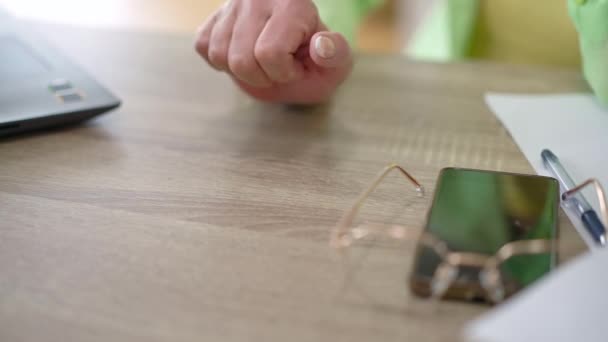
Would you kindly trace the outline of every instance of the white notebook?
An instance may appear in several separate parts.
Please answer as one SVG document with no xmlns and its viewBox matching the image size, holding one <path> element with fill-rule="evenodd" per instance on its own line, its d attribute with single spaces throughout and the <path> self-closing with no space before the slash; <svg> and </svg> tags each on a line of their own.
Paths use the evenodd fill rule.
<svg viewBox="0 0 608 342">
<path fill-rule="evenodd" d="M 511 135 L 537 173 L 548 176 L 553 176 L 544 168 L 540 154 L 543 149 L 547 148 L 554 152 L 576 183 L 580 183 L 589 178 L 598 178 L 608 191 L 608 109 L 601 106 L 592 95 L 583 94 L 541 95 L 486 94 L 486 102 Z M 565 211 L 583 238 L 591 248 L 597 247 L 587 234 L 578 217 L 570 211 Z M 599 215 L 599 202 L 593 192 L 587 191 L 585 196 Z"/>
<path fill-rule="evenodd" d="M 466 340 L 476 342 L 604 342 L 608 341 L 608 249 L 597 248 L 588 237 L 577 216 L 566 210 L 575 227 L 593 250 L 560 268 L 540 281 L 470 324 L 465 330 Z M 542 149 L 549 148 L 557 155 L 577 183 L 591 177 L 597 178 L 608 188 L 608 110 L 599 105 L 592 96 L 583 94 L 543 95 L 487 94 L 486 99 L 487 103 L 508 130 L 538 174 L 550 175 L 543 167 L 540 155 Z M 592 205 L 599 211 L 597 198 L 587 196 Z"/>
<path fill-rule="evenodd" d="M 471 323 L 465 330 L 466 340 L 472 342 L 602 342 L 608 341 L 608 249 L 597 250 L 590 252 L 566 264 L 556 271 L 492 311 Z"/>
</svg>

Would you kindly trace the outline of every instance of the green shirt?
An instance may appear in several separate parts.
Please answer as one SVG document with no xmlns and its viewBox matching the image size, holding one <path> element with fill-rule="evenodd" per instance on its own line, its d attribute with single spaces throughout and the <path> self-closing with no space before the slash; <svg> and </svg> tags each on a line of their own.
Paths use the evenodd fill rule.
<svg viewBox="0 0 608 342">
<path fill-rule="evenodd" d="M 470 49 L 476 21 L 479 0 L 442 0 L 434 10 L 430 17 L 415 35 L 411 44 L 407 49 L 408 55 L 418 58 L 446 61 L 450 61 L 469 57 Z M 583 72 L 585 77 L 601 102 L 608 105 L 608 0 L 567 0 L 570 15 L 578 32 L 583 65 Z M 358 25 L 364 16 L 377 5 L 381 4 L 383 0 L 315 0 L 322 18 L 334 30 L 342 33 L 353 43 Z"/>
</svg>

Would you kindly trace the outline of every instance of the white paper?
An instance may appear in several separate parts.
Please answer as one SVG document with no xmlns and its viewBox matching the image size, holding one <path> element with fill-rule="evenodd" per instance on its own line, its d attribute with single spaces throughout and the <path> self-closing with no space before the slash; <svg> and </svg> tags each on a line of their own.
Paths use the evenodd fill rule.
<svg viewBox="0 0 608 342">
<path fill-rule="evenodd" d="M 608 328 L 606 322 L 608 315 L 608 274 L 606 270 L 608 265 L 608 249 L 602 249 L 592 253 L 588 253 L 567 264 L 489 313 L 474 321 L 465 330 L 466 341 L 475 342 L 571 342 L 575 341 L 586 342 L 608 342 Z"/>
<path fill-rule="evenodd" d="M 588 253 L 565 265 L 490 312 L 468 325 L 465 330 L 466 340 L 476 342 L 535 342 L 608 341 L 608 329 L 605 324 L 608 314 L 608 249 L 595 248 L 592 253 Z M 486 99 L 487 103 L 507 129 L 538 174 L 550 175 L 543 166 L 540 154 L 543 149 L 547 148 L 555 152 L 576 183 L 591 178 L 596 178 L 608 187 L 608 111 L 597 104 L 592 96 L 575 94 L 557 95 L 511 95 L 487 94 Z M 576 215 L 566 210 L 574 224 L 589 245 L 595 247 Z M 593 196 L 587 196 L 590 203 L 598 210 L 598 200 Z"/>
<path fill-rule="evenodd" d="M 608 110 L 601 107 L 591 95 L 579 94 L 545 95 L 490 94 L 486 94 L 486 102 L 510 133 L 537 173 L 549 176 L 553 176 L 544 168 L 540 154 L 543 149 L 548 148 L 557 155 L 564 167 L 577 184 L 589 178 L 598 178 L 604 187 L 608 187 Z M 591 248 L 596 247 L 583 227 L 579 217 L 567 209 L 566 211 L 570 219 L 583 238 Z M 599 204 L 594 192 L 586 191 L 586 198 L 599 214 Z"/>
</svg>

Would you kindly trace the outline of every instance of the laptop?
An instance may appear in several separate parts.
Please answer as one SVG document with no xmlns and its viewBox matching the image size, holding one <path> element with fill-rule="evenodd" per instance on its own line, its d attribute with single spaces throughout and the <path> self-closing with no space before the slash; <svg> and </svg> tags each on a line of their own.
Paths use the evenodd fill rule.
<svg viewBox="0 0 608 342">
<path fill-rule="evenodd" d="M 25 25 L 16 20 L 0 7 L 0 137 L 35 130 L 79 122 L 116 108 L 120 105 L 120 101 L 84 71 L 35 34 L 27 30 Z"/>
</svg>

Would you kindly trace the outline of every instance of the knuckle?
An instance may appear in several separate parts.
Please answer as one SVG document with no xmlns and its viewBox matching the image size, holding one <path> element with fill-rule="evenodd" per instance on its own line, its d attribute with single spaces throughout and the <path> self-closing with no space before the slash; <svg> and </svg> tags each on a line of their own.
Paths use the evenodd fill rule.
<svg viewBox="0 0 608 342">
<path fill-rule="evenodd" d="M 241 54 L 231 54 L 228 61 L 230 69 L 234 74 L 241 75 L 245 75 L 252 74 L 255 70 L 256 65 L 253 59 Z"/>
<path fill-rule="evenodd" d="M 265 64 L 272 64 L 270 65 L 278 64 L 281 60 L 283 54 L 281 50 L 277 46 L 270 44 L 258 44 L 255 48 L 254 54 L 256 58 L 260 63 Z"/>
<path fill-rule="evenodd" d="M 209 48 L 209 39 L 206 37 L 200 37 L 196 40 L 195 45 L 195 49 L 200 55 L 205 56 L 206 56 Z"/>
<path fill-rule="evenodd" d="M 289 15 L 294 17 L 292 24 L 297 22 L 310 29 L 317 25 L 319 18 L 319 13 L 317 7 L 313 1 L 307 1 L 296 0 L 292 1 L 285 2 L 284 7 L 281 8 L 282 11 Z"/>
<path fill-rule="evenodd" d="M 222 49 L 211 47 L 209 50 L 208 57 L 210 62 L 216 66 L 220 67 L 226 64 L 226 53 Z"/>
</svg>

